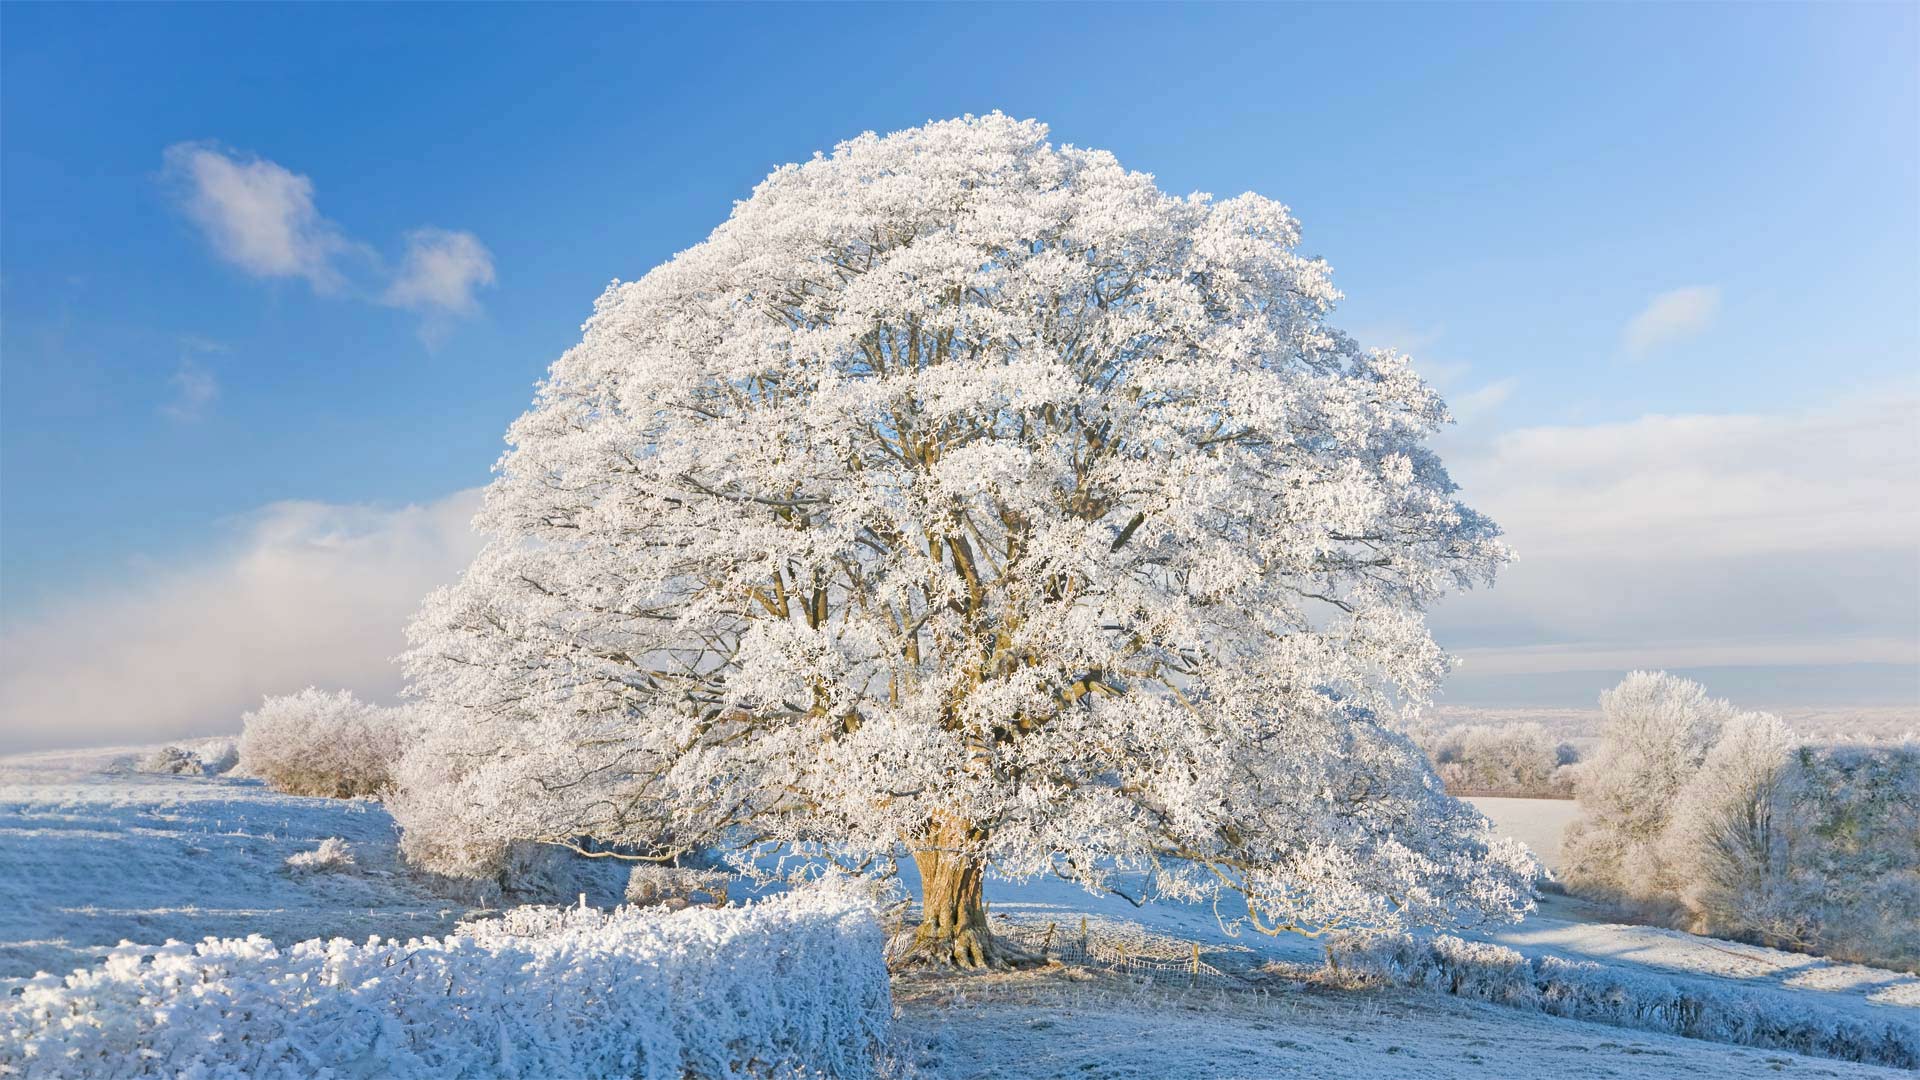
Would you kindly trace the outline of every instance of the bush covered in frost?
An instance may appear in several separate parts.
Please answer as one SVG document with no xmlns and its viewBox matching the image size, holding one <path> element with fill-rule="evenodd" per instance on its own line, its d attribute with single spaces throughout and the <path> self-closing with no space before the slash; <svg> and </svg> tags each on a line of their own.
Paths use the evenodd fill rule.
<svg viewBox="0 0 1920 1080">
<path fill-rule="evenodd" d="M 632 866 L 625 890 L 626 902 L 639 906 L 659 906 L 678 909 L 696 905 L 725 906 L 728 901 L 727 883 L 728 875 L 722 870 L 688 868 L 647 863 Z"/>
<path fill-rule="evenodd" d="M 324 692 L 311 687 L 296 694 L 266 698 L 260 709 L 245 715 L 238 748 L 239 768 L 289 794 L 346 798 L 382 795 L 392 784 L 392 770 L 409 743 L 412 723 L 408 709 L 383 708 L 362 702 L 346 691 Z"/>
<path fill-rule="evenodd" d="M 281 950 L 262 937 L 117 949 L 104 965 L 61 977 L 42 974 L 0 1005 L 0 1072 L 67 1077 L 193 1076 L 205 1080 L 295 1078 L 315 1076 L 736 1078 L 814 1073 L 848 1078 L 869 1075 L 892 1010 L 874 910 L 856 891 L 828 884 L 745 907 L 679 912 L 521 908 L 495 920 L 464 924 L 450 937 L 407 941 L 307 941 Z"/>
<path fill-rule="evenodd" d="M 1828 955 L 1920 972 L 1920 742 L 1910 739 L 1795 748 L 1772 795 L 1774 819 L 1781 823 L 1772 909 L 1784 909 L 1800 922 L 1762 928 Z"/>
<path fill-rule="evenodd" d="M 200 747 L 197 752 L 205 772 L 212 776 L 226 773 L 234 769 L 238 762 L 238 740 L 232 738 L 210 739 Z"/>
<path fill-rule="evenodd" d="M 1329 945 L 1329 960 L 1336 968 L 1418 988 L 1580 1020 L 1905 1069 L 1920 1068 L 1920 1025 L 1900 1018 L 1869 1019 L 1807 1003 L 1803 997 L 1767 991 L 1724 987 L 1554 957 L 1531 959 L 1510 948 L 1443 935 L 1427 938 L 1398 933 L 1340 939 Z"/>
<path fill-rule="evenodd" d="M 160 748 L 140 759 L 135 765 L 135 770 L 144 773 L 163 775 L 202 775 L 204 771 L 203 765 L 198 755 L 181 747 L 169 745 Z"/>
<path fill-rule="evenodd" d="M 289 871 L 297 875 L 320 873 L 352 873 L 358 869 L 357 861 L 350 845 L 340 837 L 330 837 L 323 840 L 315 850 L 295 853 L 286 859 L 285 864 Z"/>
</svg>

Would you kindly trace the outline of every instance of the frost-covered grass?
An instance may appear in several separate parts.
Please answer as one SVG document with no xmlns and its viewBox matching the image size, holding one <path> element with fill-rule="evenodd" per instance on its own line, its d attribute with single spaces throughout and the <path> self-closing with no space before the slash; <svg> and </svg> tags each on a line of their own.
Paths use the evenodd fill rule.
<svg viewBox="0 0 1920 1080">
<path fill-rule="evenodd" d="M 305 941 L 283 949 L 260 937 L 117 948 L 103 965 L 64 977 L 42 975 L 0 1006 L 0 1071 L 73 1078 L 190 1075 L 208 1080 L 315 1076 L 732 1078 L 806 1069 L 841 1078 L 868 1075 L 888 1026 L 892 1005 L 874 910 L 855 890 L 827 886 L 803 890 L 746 907 L 666 913 L 637 910 L 518 908 L 503 918 L 468 923 L 444 939 Z"/>
<path fill-rule="evenodd" d="M 1532 959 L 1503 946 L 1442 935 L 1426 938 L 1391 933 L 1337 944 L 1329 950 L 1332 963 L 1341 970 L 1387 979 L 1398 984 L 1572 1018 L 1710 1040 L 1908 1069 L 1920 1069 L 1920 1022 L 1894 1014 L 1872 1018 L 1820 1007 L 1803 998 L 1757 989 L 1737 989 L 1550 956 Z"/>
<path fill-rule="evenodd" d="M 1620 1028 L 1384 985 L 1353 993 L 1285 983 L 1254 990 L 1097 974 L 1044 970 L 960 981 L 916 977 L 895 979 L 895 1076 L 917 1080 L 1031 1080 L 1096 1077 L 1100 1080 L 1278 1080 L 1511 1080 L 1515 1078 L 1566 1080 L 1746 1080 L 1761 1076 L 1894 1080 L 1910 1074 L 1896 1070 Z"/>
</svg>

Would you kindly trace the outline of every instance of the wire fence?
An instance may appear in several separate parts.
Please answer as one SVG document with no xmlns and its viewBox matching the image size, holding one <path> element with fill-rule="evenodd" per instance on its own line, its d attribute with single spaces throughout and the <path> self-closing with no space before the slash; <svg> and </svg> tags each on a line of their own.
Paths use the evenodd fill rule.
<svg viewBox="0 0 1920 1080">
<path fill-rule="evenodd" d="M 1025 951 L 1062 962 L 1169 979 L 1185 979 L 1191 986 L 1202 982 L 1240 984 L 1242 977 L 1207 960 L 1200 944 L 1175 937 L 1150 933 L 1136 925 L 1080 917 L 1075 923 L 996 919 L 993 932 Z"/>
</svg>

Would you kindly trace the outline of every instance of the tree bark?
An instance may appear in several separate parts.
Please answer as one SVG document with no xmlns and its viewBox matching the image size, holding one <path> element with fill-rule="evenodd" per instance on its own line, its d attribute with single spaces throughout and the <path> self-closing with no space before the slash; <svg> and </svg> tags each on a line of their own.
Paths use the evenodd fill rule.
<svg viewBox="0 0 1920 1080">
<path fill-rule="evenodd" d="M 982 836 L 965 823 L 944 819 L 935 822 L 913 854 L 922 884 L 922 919 L 914 934 L 911 953 L 916 958 L 966 969 L 1006 966 L 990 935 L 983 898 L 983 859 L 975 853 Z"/>
</svg>

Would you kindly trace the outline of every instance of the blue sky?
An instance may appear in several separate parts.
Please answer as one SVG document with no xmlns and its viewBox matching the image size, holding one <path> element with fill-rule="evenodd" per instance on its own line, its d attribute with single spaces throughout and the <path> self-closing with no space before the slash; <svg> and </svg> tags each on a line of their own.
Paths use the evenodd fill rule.
<svg viewBox="0 0 1920 1080">
<path fill-rule="evenodd" d="M 1920 334 L 1920 26 L 1914 6 L 780 7 L 10 6 L 0 9 L 0 623 L 14 643 L 89 640 L 157 611 L 175 615 L 151 636 L 202 642 L 151 657 L 152 672 L 190 668 L 210 690 L 178 705 L 176 724 L 213 731 L 229 702 L 284 688 L 240 670 L 221 642 L 268 618 L 316 661 L 269 677 L 391 687 L 368 665 L 398 650 L 397 620 L 468 551 L 456 525 L 545 365 L 570 343 L 606 281 L 633 278 L 704 236 L 767 171 L 859 133 L 993 109 L 1049 122 L 1058 141 L 1105 148 L 1173 191 L 1261 192 L 1289 203 L 1348 297 L 1337 321 L 1369 343 L 1405 346 L 1459 407 L 1461 428 L 1447 437 L 1471 501 L 1517 522 L 1512 593 L 1442 609 L 1435 626 L 1469 660 L 1459 685 L 1474 703 L 1589 702 L 1597 673 L 1640 662 L 1708 670 L 1806 669 L 1792 696 L 1920 704 L 1920 511 L 1911 479 Z M 171 148 L 189 143 L 307 179 L 332 278 L 267 272 L 222 248 Z M 426 227 L 472 234 L 494 275 L 440 304 L 397 301 L 409 236 Z M 354 593 L 327 575 L 359 574 L 400 599 L 306 642 L 296 612 Z M 1720 461 L 1747 502 L 1722 506 L 1668 467 Z M 1569 593 L 1568 579 L 1630 578 L 1601 594 Z M 107 636 L 92 673 L 139 643 Z M 255 606 L 227 611 L 239 573 Z"/>
</svg>

